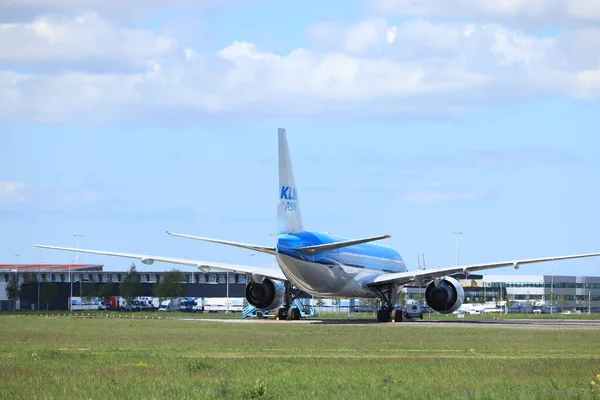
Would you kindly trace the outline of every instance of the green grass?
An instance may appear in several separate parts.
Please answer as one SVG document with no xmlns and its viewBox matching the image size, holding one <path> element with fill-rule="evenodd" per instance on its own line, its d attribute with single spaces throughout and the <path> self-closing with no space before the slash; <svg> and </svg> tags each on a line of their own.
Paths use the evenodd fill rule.
<svg viewBox="0 0 600 400">
<path fill-rule="evenodd" d="M 547 330 L 480 328 L 422 327 L 417 324 L 313 325 L 268 321 L 246 324 L 122 318 L 126 313 L 120 318 L 89 318 L 0 315 L 1 342 L 0 347 L 0 399 L 95 399 L 116 398 L 139 399 L 267 398 L 290 399 L 363 399 L 430 398 L 453 399 L 477 398 L 536 399 L 596 398 L 590 383 L 600 372 L 600 330 Z"/>
<path fill-rule="evenodd" d="M 0 312 L 0 316 L 17 315 L 54 315 L 89 314 L 93 316 L 106 315 L 112 316 L 119 315 L 123 317 L 128 316 L 132 316 L 136 318 L 173 318 L 206 319 L 241 318 L 241 312 L 233 312 L 229 314 L 221 313 L 205 313 L 171 312 L 166 313 L 160 312 L 136 312 L 96 311 L 98 310 L 68 312 L 70 311 L 29 311 L 25 310 L 16 312 L 8 311 L 4 311 Z M 564 314 L 558 313 L 552 314 L 514 313 L 512 314 L 465 314 L 463 319 L 468 320 L 492 320 L 495 318 L 506 319 L 551 320 L 600 320 L 600 313 Z M 341 312 L 339 313 L 323 313 L 309 319 L 348 319 L 348 312 Z M 452 314 L 432 314 L 424 313 L 424 320 L 458 320 L 457 316 Z M 355 312 L 354 320 L 369 319 L 376 320 L 376 313 Z"/>
</svg>

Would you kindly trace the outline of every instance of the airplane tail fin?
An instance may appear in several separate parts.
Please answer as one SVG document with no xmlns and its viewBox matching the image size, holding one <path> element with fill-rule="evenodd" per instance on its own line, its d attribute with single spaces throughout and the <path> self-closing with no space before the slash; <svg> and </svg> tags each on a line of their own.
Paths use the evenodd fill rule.
<svg viewBox="0 0 600 400">
<path fill-rule="evenodd" d="M 278 234 L 284 234 L 300 232 L 304 230 L 302 220 L 299 204 L 298 192 L 296 186 L 288 144 L 286 132 L 285 128 L 278 128 L 278 146 L 279 168 L 279 192 L 278 215 Z"/>
</svg>

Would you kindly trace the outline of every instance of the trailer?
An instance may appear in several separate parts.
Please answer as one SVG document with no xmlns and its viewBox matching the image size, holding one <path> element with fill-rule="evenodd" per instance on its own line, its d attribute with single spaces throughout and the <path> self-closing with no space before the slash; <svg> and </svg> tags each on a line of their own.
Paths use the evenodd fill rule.
<svg viewBox="0 0 600 400">
<path fill-rule="evenodd" d="M 206 313 L 213 312 L 242 312 L 244 308 L 244 298 L 226 298 L 217 297 L 213 298 L 202 298 L 196 299 L 193 308 L 193 312 L 202 312 Z"/>
</svg>

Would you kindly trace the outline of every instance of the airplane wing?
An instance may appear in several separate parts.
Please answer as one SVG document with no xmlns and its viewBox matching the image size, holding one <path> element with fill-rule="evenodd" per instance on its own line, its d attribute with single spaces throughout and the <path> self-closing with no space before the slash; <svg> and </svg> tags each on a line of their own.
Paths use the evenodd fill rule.
<svg viewBox="0 0 600 400">
<path fill-rule="evenodd" d="M 378 286 L 392 283 L 399 285 L 403 285 L 415 282 L 420 285 L 423 281 L 430 281 L 441 277 L 458 273 L 463 273 L 467 275 L 473 272 L 489 269 L 511 267 L 518 269 L 520 265 L 562 260 L 592 257 L 600 256 L 600 253 L 590 253 L 588 254 L 572 255 L 564 256 L 539 258 L 477 264 L 468 265 L 427 270 L 407 271 L 408 272 L 382 274 L 365 283 L 371 286 Z"/>
<path fill-rule="evenodd" d="M 208 270 L 212 269 L 222 271 L 227 271 L 237 273 L 241 273 L 249 275 L 256 275 L 282 281 L 287 281 L 287 279 L 279 268 L 269 268 L 232 264 L 184 259 L 140 254 L 125 253 L 105 251 L 72 248 L 43 245 L 35 245 L 35 247 L 65 251 L 85 253 L 128 258 L 137 259 L 147 265 L 152 265 L 155 261 L 196 267 L 202 270 Z"/>
<path fill-rule="evenodd" d="M 223 240 L 196 236 L 184 234 L 175 233 L 168 231 L 166 233 L 172 236 L 179 237 L 208 242 L 238 247 L 247 249 L 268 254 L 275 255 L 275 247 L 270 247 L 251 244 Z"/>
</svg>

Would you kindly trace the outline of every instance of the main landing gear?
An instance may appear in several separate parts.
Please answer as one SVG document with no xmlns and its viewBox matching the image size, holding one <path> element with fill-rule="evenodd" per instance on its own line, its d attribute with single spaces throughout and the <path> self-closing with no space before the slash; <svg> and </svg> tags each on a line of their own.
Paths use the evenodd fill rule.
<svg viewBox="0 0 600 400">
<path fill-rule="evenodd" d="M 395 307 L 397 296 L 397 285 L 391 285 L 384 291 L 378 288 L 377 291 L 383 302 L 381 309 L 377 311 L 377 318 L 378 322 L 401 322 L 403 319 L 402 310 Z"/>
<path fill-rule="evenodd" d="M 285 293 L 283 302 L 282 307 L 275 309 L 275 318 L 278 320 L 300 320 L 300 310 L 297 308 L 292 308 L 292 305 L 295 299 L 299 296 L 300 292 L 298 289 L 294 288 L 290 282 L 285 282 Z"/>
</svg>

